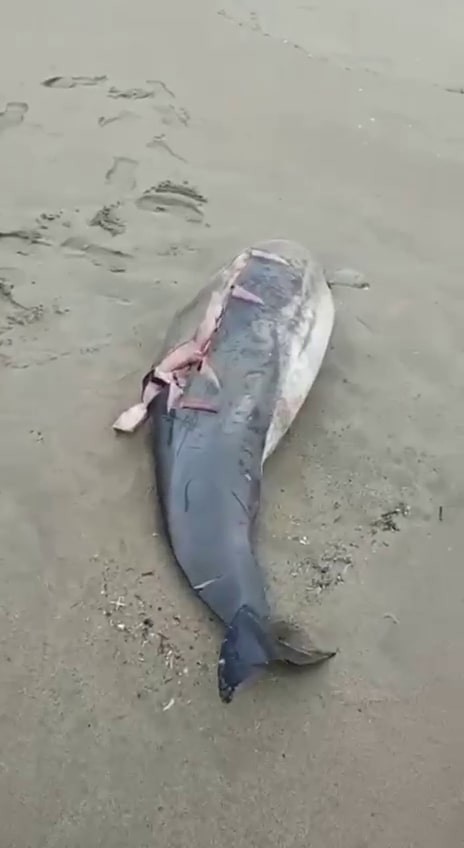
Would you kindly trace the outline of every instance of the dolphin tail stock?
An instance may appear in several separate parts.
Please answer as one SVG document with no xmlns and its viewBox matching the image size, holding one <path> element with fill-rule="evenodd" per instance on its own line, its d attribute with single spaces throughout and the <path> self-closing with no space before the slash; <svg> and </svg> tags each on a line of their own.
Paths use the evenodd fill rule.
<svg viewBox="0 0 464 848">
<path fill-rule="evenodd" d="M 238 688 L 258 677 L 269 664 L 278 661 L 297 666 L 303 666 L 320 664 L 334 656 L 337 651 L 320 649 L 306 636 L 302 637 L 302 630 L 286 622 L 272 622 L 259 616 L 249 605 L 243 605 L 238 610 L 227 629 L 221 646 L 218 667 L 218 686 L 221 699 L 225 704 L 231 702 Z"/>
</svg>

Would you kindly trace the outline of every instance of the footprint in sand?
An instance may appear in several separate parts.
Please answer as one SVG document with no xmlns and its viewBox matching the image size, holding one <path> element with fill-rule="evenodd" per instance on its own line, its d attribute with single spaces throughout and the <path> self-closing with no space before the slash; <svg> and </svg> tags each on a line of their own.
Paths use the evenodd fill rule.
<svg viewBox="0 0 464 848">
<path fill-rule="evenodd" d="M 23 255 L 28 255 L 34 251 L 36 245 L 41 245 L 50 246 L 51 242 L 44 238 L 41 229 L 23 228 L 25 229 L 0 230 L 0 244 L 3 242 L 8 245 L 10 243 L 17 253 Z"/>
<path fill-rule="evenodd" d="M 123 110 L 115 115 L 106 117 L 101 115 L 98 119 L 98 124 L 100 127 L 104 127 L 112 123 L 130 120 L 137 119 L 140 117 L 134 113 L 127 110 Z"/>
<path fill-rule="evenodd" d="M 202 205 L 207 202 L 205 197 L 187 183 L 177 184 L 167 180 L 145 191 L 135 202 L 139 209 L 156 213 L 164 213 L 181 214 L 189 223 L 202 223 L 204 216 Z"/>
<path fill-rule="evenodd" d="M 115 99 L 122 99 L 137 100 L 157 97 L 160 93 L 174 99 L 176 94 L 161 80 L 147 80 L 148 88 L 137 87 L 124 89 L 120 89 L 112 85 L 108 92 L 108 96 Z"/>
<path fill-rule="evenodd" d="M 135 175 L 138 163 L 137 160 L 122 156 L 123 157 L 115 157 L 112 165 L 105 175 L 106 182 L 113 186 L 121 193 L 126 193 L 132 191 L 136 185 L 136 180 Z"/>
<path fill-rule="evenodd" d="M 161 181 L 155 188 L 157 192 L 175 194 L 195 201 L 200 204 L 204 204 L 207 203 L 207 198 L 203 195 L 194 187 L 190 185 L 186 180 L 181 183 L 177 183 L 170 180 Z"/>
<path fill-rule="evenodd" d="M 18 125 L 22 123 L 26 114 L 28 111 L 28 104 L 24 102 L 16 102 L 8 102 L 3 112 L 0 112 L 0 132 Z"/>
<path fill-rule="evenodd" d="M 43 317 L 44 313 L 44 307 L 40 304 L 36 306 L 26 306 L 17 301 L 14 295 L 14 284 L 9 281 L 6 277 L 0 275 L 0 334 L 17 326 L 24 326 L 35 323 Z"/>
<path fill-rule="evenodd" d="M 175 95 L 173 91 L 161 80 L 156 79 L 154 80 L 147 80 L 147 82 L 152 88 L 155 96 L 161 93 L 167 94 L 171 98 L 175 99 Z"/>
<path fill-rule="evenodd" d="M 155 91 L 151 88 L 149 89 L 139 88 L 119 89 L 113 86 L 108 90 L 108 97 L 116 99 L 122 99 L 137 100 L 151 98 L 155 96 Z"/>
<path fill-rule="evenodd" d="M 97 226 L 108 232 L 113 236 L 119 235 L 125 232 L 125 225 L 116 212 L 118 204 L 105 206 L 98 210 L 89 223 L 90 226 Z"/>
<path fill-rule="evenodd" d="M 172 104 L 159 104 L 154 107 L 160 117 L 162 124 L 169 127 L 182 126 L 188 126 L 190 122 L 190 115 L 186 109 L 182 108 L 177 108 Z"/>
<path fill-rule="evenodd" d="M 71 236 L 62 242 L 62 247 L 66 248 L 88 258 L 95 265 L 105 267 L 113 273 L 120 273 L 126 271 L 128 264 L 132 258 L 131 254 L 105 247 L 88 241 L 84 238 L 79 236 Z"/>
<path fill-rule="evenodd" d="M 165 134 L 161 134 L 153 137 L 151 141 L 146 144 L 148 148 L 157 150 L 167 154 L 176 159 L 185 163 L 187 160 L 179 154 L 174 151 L 165 139 Z"/>
<path fill-rule="evenodd" d="M 98 76 L 56 76 L 50 77 L 42 81 L 43 86 L 51 88 L 69 89 L 81 86 L 95 86 L 103 83 L 107 81 L 106 75 L 102 75 Z"/>
</svg>

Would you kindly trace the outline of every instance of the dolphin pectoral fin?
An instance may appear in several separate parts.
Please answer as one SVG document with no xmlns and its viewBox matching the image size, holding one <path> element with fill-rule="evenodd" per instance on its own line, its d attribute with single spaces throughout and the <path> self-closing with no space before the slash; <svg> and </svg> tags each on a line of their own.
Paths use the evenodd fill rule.
<svg viewBox="0 0 464 848">
<path fill-rule="evenodd" d="M 234 285 L 234 286 L 231 292 L 232 297 L 243 301 L 260 305 L 264 305 L 264 301 L 260 297 L 256 295 L 239 285 Z"/>
<path fill-rule="evenodd" d="M 370 288 L 370 285 L 363 273 L 351 268 L 343 268 L 335 271 L 331 274 L 326 276 L 327 283 L 330 288 L 334 286 L 341 286 L 365 290 Z"/>
<path fill-rule="evenodd" d="M 298 666 L 315 665 L 323 662 L 335 656 L 337 652 L 334 650 L 322 649 L 313 643 L 312 639 L 298 627 L 287 622 L 280 622 L 274 622 L 271 626 L 271 632 L 276 642 L 277 659 L 283 662 Z"/>
<path fill-rule="evenodd" d="M 112 425 L 114 430 L 118 432 L 133 433 L 145 420 L 147 416 L 147 405 L 142 402 L 131 407 L 123 412 Z"/>
<path fill-rule="evenodd" d="M 324 650 L 314 646 L 303 649 L 299 647 L 295 647 L 289 643 L 282 640 L 277 641 L 279 655 L 277 659 L 287 663 L 298 666 L 302 666 L 315 665 L 326 661 L 334 657 L 337 652 L 333 650 Z"/>
</svg>

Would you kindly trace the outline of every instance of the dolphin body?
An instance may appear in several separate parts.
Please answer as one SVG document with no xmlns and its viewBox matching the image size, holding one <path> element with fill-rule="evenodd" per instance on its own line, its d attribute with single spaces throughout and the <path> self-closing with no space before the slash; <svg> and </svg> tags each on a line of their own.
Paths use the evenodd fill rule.
<svg viewBox="0 0 464 848">
<path fill-rule="evenodd" d="M 217 380 L 208 380 L 196 369 L 192 369 L 184 387 L 184 405 L 169 409 L 169 387 L 163 386 L 147 406 L 159 501 L 165 530 L 174 555 L 194 591 L 222 621 L 226 628 L 218 663 L 218 684 L 221 700 L 229 703 L 237 689 L 275 660 L 304 665 L 325 661 L 335 652 L 318 650 L 310 641 L 303 645 L 290 626 L 278 625 L 272 619 L 261 570 L 253 549 L 253 531 L 259 506 L 263 466 L 297 415 L 318 373 L 328 345 L 334 321 L 333 299 L 324 273 L 305 248 L 291 242 L 274 240 L 256 245 L 240 275 L 240 284 L 249 291 L 251 302 L 230 298 L 214 333 L 208 358 Z M 224 267 L 188 306 L 175 316 L 166 338 L 165 352 L 185 341 L 186 332 L 201 321 L 213 293 L 222 286 L 228 270 Z"/>
</svg>

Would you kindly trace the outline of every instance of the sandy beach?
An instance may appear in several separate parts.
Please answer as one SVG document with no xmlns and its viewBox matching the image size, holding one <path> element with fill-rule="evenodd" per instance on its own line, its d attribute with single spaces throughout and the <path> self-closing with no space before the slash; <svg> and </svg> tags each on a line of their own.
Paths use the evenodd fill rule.
<svg viewBox="0 0 464 848">
<path fill-rule="evenodd" d="M 459 848 L 464 834 L 464 577 L 462 553 L 464 493 L 464 316 L 462 230 L 464 206 L 464 8 L 455 0 L 426 5 L 416 0 L 287 1 L 219 0 L 155 2 L 20 0 L 3 8 L 0 69 L 0 845 L 8 848 L 382 848 Z M 320 671 L 295 675 L 278 669 L 224 708 L 216 694 L 216 666 L 221 630 L 189 590 L 167 552 L 155 508 L 154 480 L 145 437 L 115 438 L 110 424 L 138 395 L 140 380 L 154 358 L 169 320 L 221 264 L 252 242 L 277 236 L 301 241 L 329 271 L 345 266 L 364 273 L 369 289 L 335 288 L 336 328 L 321 373 L 300 416 L 266 468 L 258 547 L 276 612 L 293 618 L 340 652 Z"/>
</svg>

